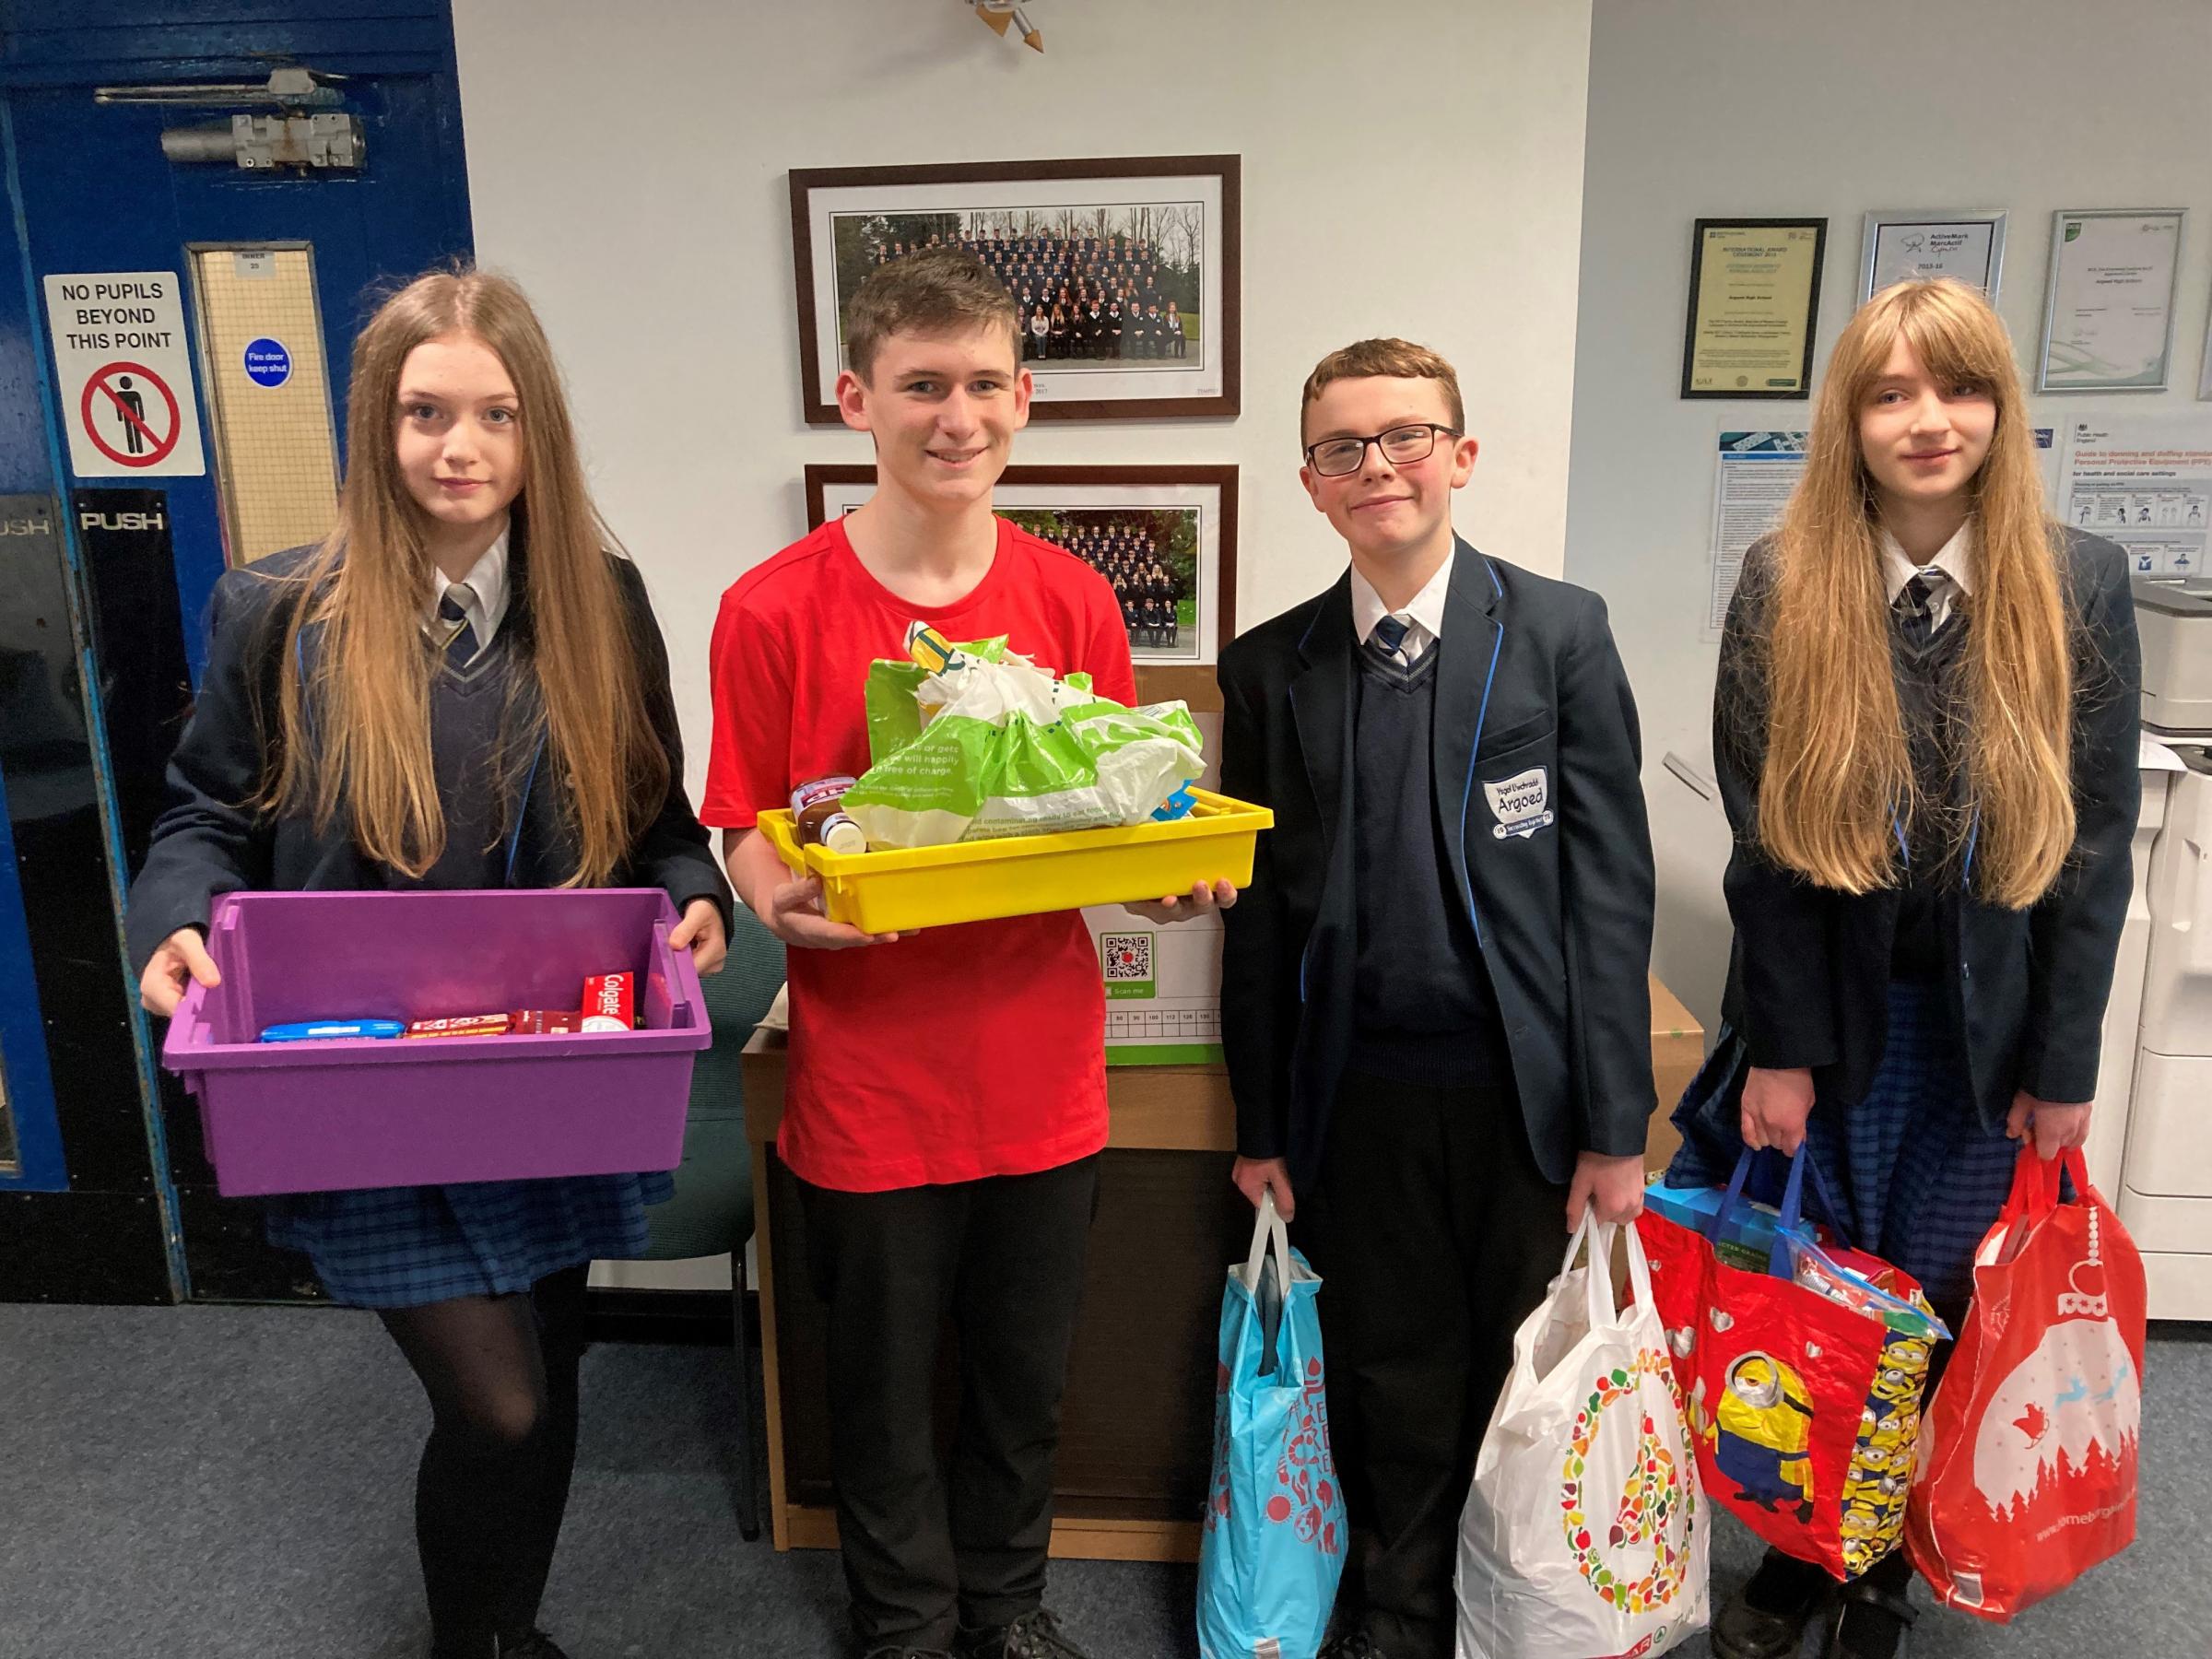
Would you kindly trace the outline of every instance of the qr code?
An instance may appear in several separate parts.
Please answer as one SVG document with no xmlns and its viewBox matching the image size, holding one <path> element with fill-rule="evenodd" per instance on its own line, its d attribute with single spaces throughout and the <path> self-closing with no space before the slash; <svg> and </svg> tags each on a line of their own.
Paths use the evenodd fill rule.
<svg viewBox="0 0 2212 1659">
<path fill-rule="evenodd" d="M 1153 935 L 1149 934 L 1106 934 L 1100 939 L 1104 976 L 1107 982 L 1146 981 L 1152 979 L 1152 956 Z"/>
</svg>

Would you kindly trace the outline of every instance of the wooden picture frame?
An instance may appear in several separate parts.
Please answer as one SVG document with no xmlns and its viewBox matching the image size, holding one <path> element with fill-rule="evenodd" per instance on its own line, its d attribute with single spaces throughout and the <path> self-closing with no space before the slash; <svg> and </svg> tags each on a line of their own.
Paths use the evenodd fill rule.
<svg viewBox="0 0 2212 1659">
<path fill-rule="evenodd" d="M 1030 357 L 1030 311 L 1024 312 L 1024 362 L 1037 381 L 1032 419 L 1148 419 L 1236 416 L 1241 395 L 1241 159 L 1232 154 L 793 170 L 789 183 L 804 416 L 810 425 L 839 423 L 834 387 L 843 364 L 841 309 L 868 270 L 926 236 L 978 250 L 1019 300 L 1026 280 L 1032 303 L 1055 303 L 1058 290 L 1130 291 L 1140 308 L 1135 324 L 1078 314 L 1055 346 L 1049 331 L 1040 356 Z"/>
</svg>

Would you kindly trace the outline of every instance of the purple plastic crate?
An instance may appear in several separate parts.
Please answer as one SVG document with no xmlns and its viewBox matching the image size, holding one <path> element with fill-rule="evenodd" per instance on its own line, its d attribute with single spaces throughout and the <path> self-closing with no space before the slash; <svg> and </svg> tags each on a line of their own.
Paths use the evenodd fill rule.
<svg viewBox="0 0 2212 1659">
<path fill-rule="evenodd" d="M 660 889 L 236 893 L 217 900 L 207 943 L 224 982 L 188 989 L 164 1042 L 163 1061 L 199 1099 L 206 1148 L 222 1193 L 236 1195 L 659 1171 L 680 1162 L 693 1058 L 712 1041 L 691 955 L 666 943 L 679 915 Z M 633 971 L 643 1029 L 627 1032 L 260 1043 L 257 1033 L 274 1024 L 358 1016 L 413 1019 L 521 1008 L 576 1008 L 586 975 Z"/>
</svg>

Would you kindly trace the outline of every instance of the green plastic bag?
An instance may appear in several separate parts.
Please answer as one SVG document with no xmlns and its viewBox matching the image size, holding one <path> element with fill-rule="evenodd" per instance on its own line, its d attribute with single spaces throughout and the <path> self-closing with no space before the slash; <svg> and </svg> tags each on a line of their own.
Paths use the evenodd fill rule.
<svg viewBox="0 0 2212 1659">
<path fill-rule="evenodd" d="M 1132 710 L 1097 695 L 1084 674 L 1060 680 L 1021 659 L 977 655 L 956 669 L 919 677 L 906 693 L 916 731 L 889 753 L 876 749 L 877 735 L 902 731 L 903 712 L 891 706 L 905 677 L 871 671 L 869 695 L 872 766 L 844 795 L 841 808 L 861 824 L 872 848 L 911 847 L 1143 823 L 1168 795 L 1204 772 L 1202 744 L 1195 724 L 1181 702 Z M 922 705 L 942 704 L 924 724 Z"/>
<path fill-rule="evenodd" d="M 871 664 L 865 692 L 871 764 L 881 762 L 919 736 L 924 724 L 917 692 L 931 672 L 912 660 L 877 659 Z M 1007 637 L 1003 635 L 979 641 L 957 643 L 954 649 L 974 659 L 995 662 L 1005 657 Z"/>
</svg>

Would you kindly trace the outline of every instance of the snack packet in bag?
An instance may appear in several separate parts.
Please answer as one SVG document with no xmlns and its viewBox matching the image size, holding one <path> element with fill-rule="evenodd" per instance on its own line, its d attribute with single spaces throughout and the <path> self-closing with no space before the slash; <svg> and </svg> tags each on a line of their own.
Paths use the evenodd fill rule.
<svg viewBox="0 0 2212 1659">
<path fill-rule="evenodd" d="M 912 738 L 889 753 L 875 751 L 874 703 L 884 695 L 871 671 L 871 736 L 877 761 L 843 797 L 842 808 L 861 824 L 873 848 L 930 846 L 958 841 L 1143 823 L 1168 795 L 1203 773 L 1202 744 L 1194 723 L 1180 702 L 1133 710 L 1097 696 L 1081 673 L 1061 681 L 1013 653 L 971 655 L 913 684 L 915 710 L 935 709 Z"/>
</svg>

